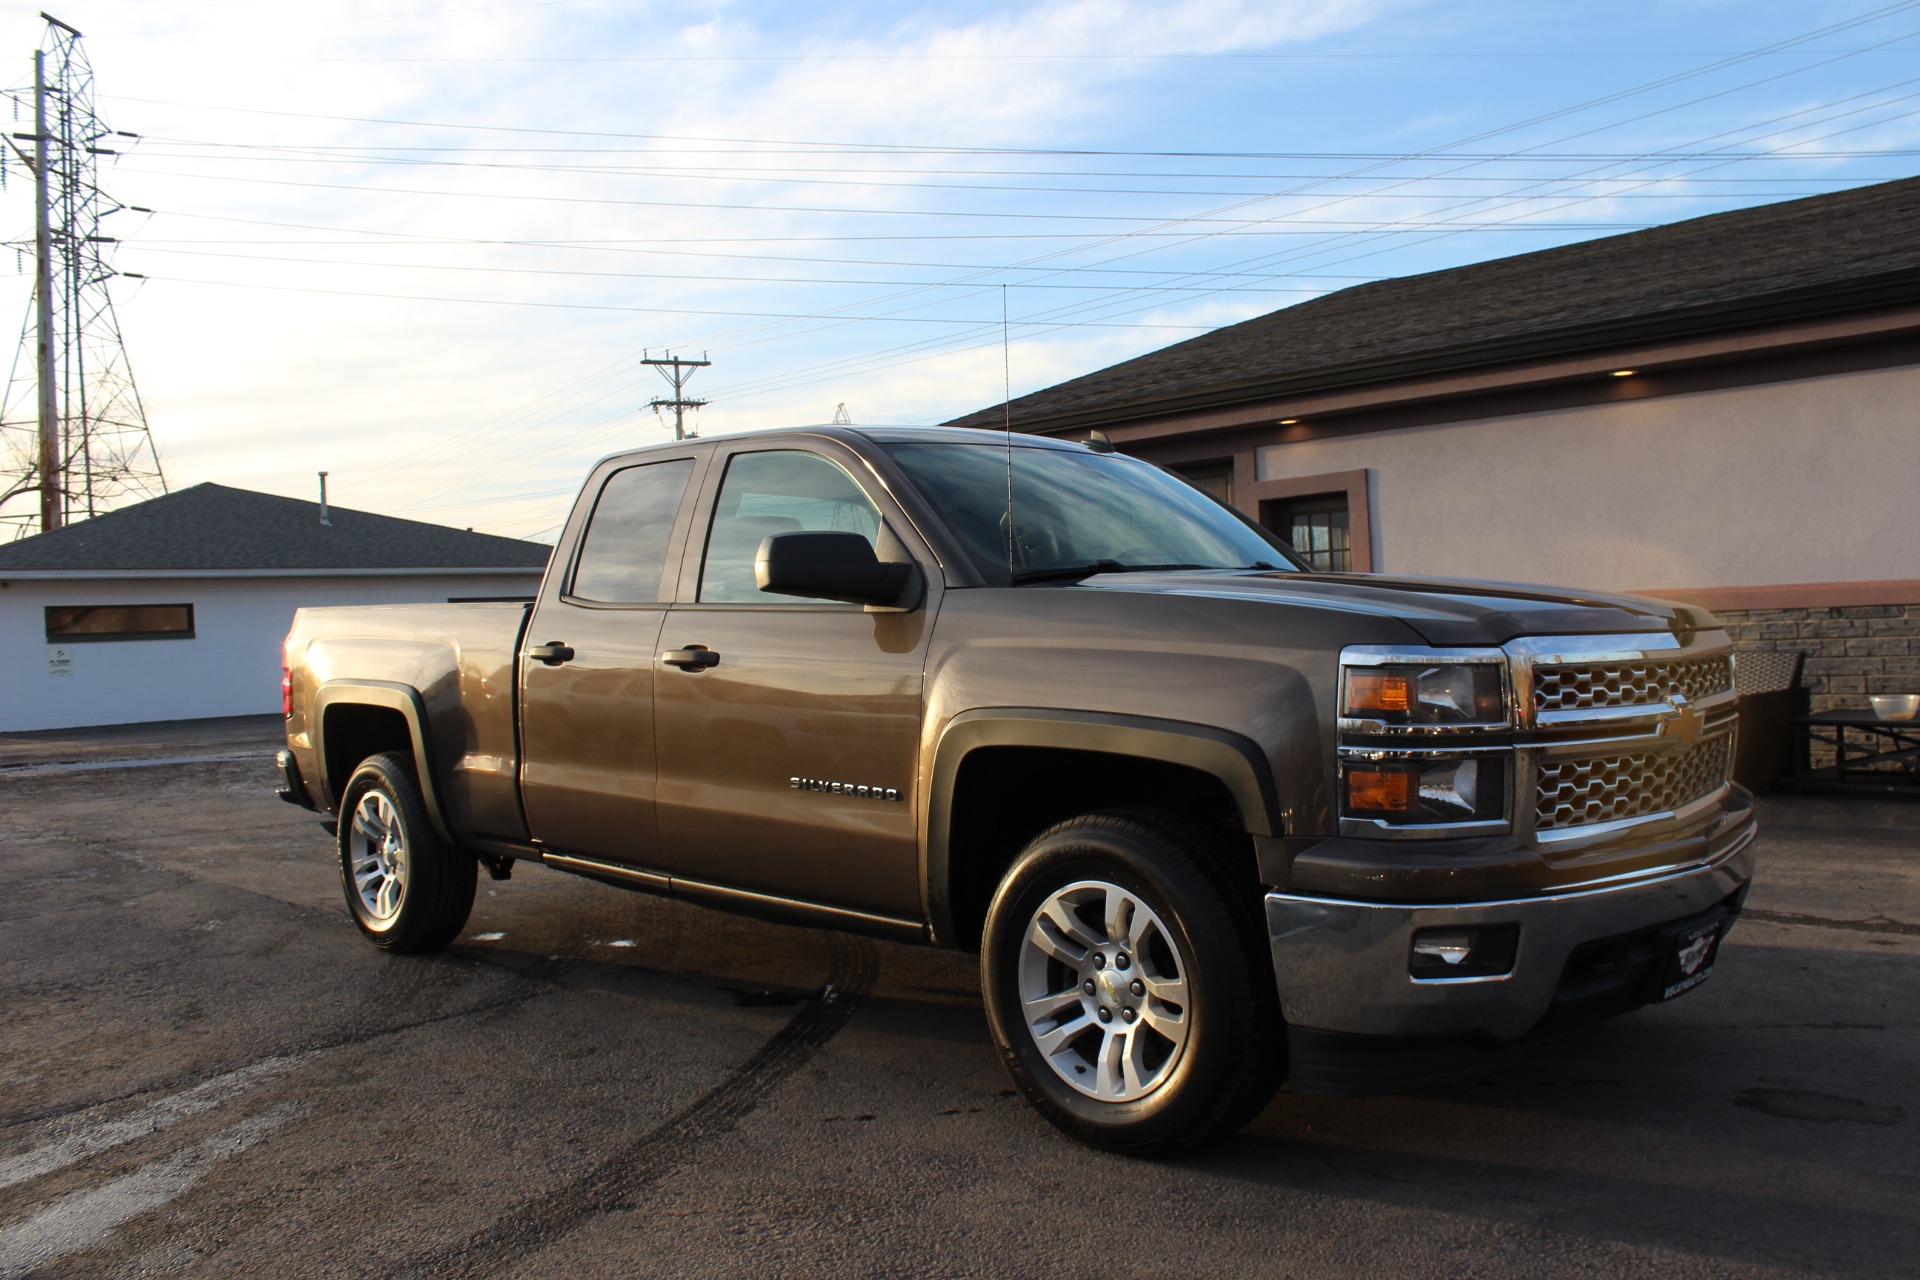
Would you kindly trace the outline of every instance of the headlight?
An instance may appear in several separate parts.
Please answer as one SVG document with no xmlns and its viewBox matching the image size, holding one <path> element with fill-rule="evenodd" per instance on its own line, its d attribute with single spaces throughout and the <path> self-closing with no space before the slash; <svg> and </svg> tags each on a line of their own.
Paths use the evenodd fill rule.
<svg viewBox="0 0 1920 1280">
<path fill-rule="evenodd" d="M 1500 725 L 1507 722 L 1502 666 L 1489 663 L 1468 664 L 1352 666 L 1344 669 L 1340 715 L 1345 719 L 1371 721 L 1394 726 L 1433 726 Z"/>
<path fill-rule="evenodd" d="M 1342 816 L 1374 820 L 1392 825 L 1505 821 L 1508 761 L 1505 755 L 1469 756 L 1432 756 L 1403 760 L 1347 760 L 1341 766 Z"/>
</svg>

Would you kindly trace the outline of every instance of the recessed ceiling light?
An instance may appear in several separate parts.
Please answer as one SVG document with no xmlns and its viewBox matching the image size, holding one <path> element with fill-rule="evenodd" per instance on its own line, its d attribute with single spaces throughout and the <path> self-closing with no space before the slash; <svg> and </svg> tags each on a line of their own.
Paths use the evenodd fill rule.
<svg viewBox="0 0 1920 1280">
<path fill-rule="evenodd" d="M 1634 375 L 1636 371 L 1631 369 L 1620 369 L 1612 372 L 1611 376 L 1618 378 L 1630 377 Z"/>
<path fill-rule="evenodd" d="M 1278 425 L 1296 425 L 1300 421 L 1296 418 L 1281 419 Z"/>
</svg>

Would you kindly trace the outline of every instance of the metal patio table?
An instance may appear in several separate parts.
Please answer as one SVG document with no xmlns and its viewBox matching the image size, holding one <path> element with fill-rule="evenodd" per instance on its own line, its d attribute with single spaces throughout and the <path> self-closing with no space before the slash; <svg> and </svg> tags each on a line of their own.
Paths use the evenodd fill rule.
<svg viewBox="0 0 1920 1280">
<path fill-rule="evenodd" d="M 1840 709 L 1796 717 L 1795 783 L 1800 789 L 1817 790 L 1872 791 L 1882 793 L 1920 790 L 1920 719 L 1887 720 L 1870 709 Z M 1815 743 L 1831 747 L 1836 755 L 1832 765 L 1813 768 L 1809 756 Z"/>
</svg>

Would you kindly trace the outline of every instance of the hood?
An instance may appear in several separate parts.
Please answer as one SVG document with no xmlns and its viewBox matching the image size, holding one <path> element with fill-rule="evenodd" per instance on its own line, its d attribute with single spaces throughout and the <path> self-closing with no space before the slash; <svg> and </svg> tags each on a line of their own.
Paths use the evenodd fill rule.
<svg viewBox="0 0 1920 1280">
<path fill-rule="evenodd" d="M 1399 619 L 1432 645 L 1449 647 L 1494 646 L 1521 636 L 1609 634 L 1661 632 L 1688 638 L 1696 631 L 1718 626 L 1710 613 L 1690 606 L 1642 597 L 1584 592 L 1522 584 L 1378 575 L 1231 571 L 1175 571 L 1095 575 L 1073 588 L 1246 599 Z"/>
</svg>

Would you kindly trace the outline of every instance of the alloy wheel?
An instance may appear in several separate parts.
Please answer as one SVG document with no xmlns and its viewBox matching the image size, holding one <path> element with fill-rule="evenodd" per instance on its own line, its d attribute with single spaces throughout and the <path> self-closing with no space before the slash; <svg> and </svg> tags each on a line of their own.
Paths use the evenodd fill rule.
<svg viewBox="0 0 1920 1280">
<path fill-rule="evenodd" d="M 1134 892 L 1105 881 L 1081 880 L 1053 892 L 1034 912 L 1021 945 L 1017 985 L 1028 1032 L 1051 1069 L 1076 1091 L 1103 1102 L 1130 1102 L 1151 1094 L 1173 1075 L 1187 1046 L 1192 1023 L 1187 964 L 1172 933 L 1153 909 Z"/>
<path fill-rule="evenodd" d="M 404 901 L 409 869 L 405 836 L 397 811 L 391 800 L 380 790 L 368 790 L 357 804 L 350 826 L 349 849 L 352 879 L 361 907 L 371 921 L 384 925 L 397 915 Z"/>
</svg>

